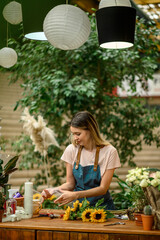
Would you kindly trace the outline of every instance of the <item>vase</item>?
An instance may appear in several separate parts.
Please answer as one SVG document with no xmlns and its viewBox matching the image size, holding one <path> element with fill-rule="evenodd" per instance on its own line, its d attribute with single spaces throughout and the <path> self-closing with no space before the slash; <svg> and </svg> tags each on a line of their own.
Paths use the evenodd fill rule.
<svg viewBox="0 0 160 240">
<path fill-rule="evenodd" d="M 142 214 L 142 218 L 143 228 L 144 230 L 148 231 L 152 230 L 154 220 L 154 216 L 152 215 L 146 215 Z"/>
<path fill-rule="evenodd" d="M 136 225 L 138 226 L 142 226 L 142 220 L 141 213 L 133 213 Z"/>
<path fill-rule="evenodd" d="M 2 222 L 3 215 L 4 213 L 4 209 L 0 209 L 0 222 Z"/>
</svg>

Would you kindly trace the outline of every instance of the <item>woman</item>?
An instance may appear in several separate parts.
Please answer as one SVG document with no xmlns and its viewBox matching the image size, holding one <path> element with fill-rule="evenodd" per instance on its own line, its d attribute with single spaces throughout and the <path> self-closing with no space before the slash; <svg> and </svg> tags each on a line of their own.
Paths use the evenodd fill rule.
<svg viewBox="0 0 160 240">
<path fill-rule="evenodd" d="M 95 205 L 99 199 L 104 198 L 103 205 L 109 210 L 114 209 L 114 205 L 112 199 L 108 190 L 114 173 L 115 168 L 117 168 L 121 166 L 118 154 L 116 149 L 108 142 L 102 139 L 100 135 L 98 124 L 92 114 L 86 111 L 82 111 L 77 113 L 71 120 L 70 128 L 72 136 L 72 143 L 65 150 L 61 158 L 66 164 L 66 182 L 57 188 L 53 188 L 45 189 L 42 193 L 43 199 L 48 198 L 57 190 L 61 191 L 61 196 L 54 201 L 62 205 L 66 204 L 77 199 L 81 202 L 85 197 L 90 203 L 90 205 Z"/>
</svg>

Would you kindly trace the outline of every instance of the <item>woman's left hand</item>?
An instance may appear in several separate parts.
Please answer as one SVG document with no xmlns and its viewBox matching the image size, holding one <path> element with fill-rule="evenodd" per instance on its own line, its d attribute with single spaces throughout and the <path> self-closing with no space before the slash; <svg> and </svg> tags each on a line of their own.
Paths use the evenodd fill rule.
<svg viewBox="0 0 160 240">
<path fill-rule="evenodd" d="M 59 203 L 60 205 L 59 206 L 65 205 L 66 204 L 76 199 L 76 192 L 61 190 L 60 190 L 62 193 L 62 195 L 55 200 L 54 203 Z"/>
</svg>

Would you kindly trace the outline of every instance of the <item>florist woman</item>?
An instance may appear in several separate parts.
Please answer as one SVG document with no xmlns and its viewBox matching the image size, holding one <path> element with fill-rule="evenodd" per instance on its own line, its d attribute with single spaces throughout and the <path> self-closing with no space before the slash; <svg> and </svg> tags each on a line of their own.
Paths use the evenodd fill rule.
<svg viewBox="0 0 160 240">
<path fill-rule="evenodd" d="M 56 188 L 52 188 L 44 189 L 42 193 L 43 199 L 49 198 L 54 192 L 58 190 L 61 192 L 61 196 L 53 202 L 63 205 L 78 199 L 80 202 L 85 198 L 94 206 L 99 199 L 104 198 L 104 201 L 102 205 L 106 207 L 106 209 L 111 210 L 115 209 L 114 206 L 113 201 L 108 190 L 114 173 L 115 169 L 121 166 L 118 154 L 116 149 L 108 142 L 103 139 L 100 134 L 98 125 L 95 119 L 92 114 L 86 111 L 82 111 L 77 113 L 72 119 L 70 125 L 70 129 L 72 136 L 72 143 L 65 150 L 61 158 L 66 164 L 66 181 L 67 182 Z"/>
</svg>

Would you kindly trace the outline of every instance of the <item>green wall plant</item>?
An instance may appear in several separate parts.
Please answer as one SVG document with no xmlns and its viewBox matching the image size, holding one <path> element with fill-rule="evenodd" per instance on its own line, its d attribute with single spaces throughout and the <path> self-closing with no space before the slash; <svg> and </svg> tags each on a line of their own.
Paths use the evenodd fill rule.
<svg viewBox="0 0 160 240">
<path fill-rule="evenodd" d="M 123 80 L 127 79 L 134 93 L 136 89 L 136 82 L 141 82 L 144 89 L 146 89 L 146 79 L 153 79 L 153 74 L 157 68 L 157 64 L 158 50 L 155 36 L 159 34 L 155 26 L 150 23 L 146 26 L 143 19 L 137 21 L 134 47 L 122 50 L 109 50 L 100 48 L 97 41 L 97 37 L 95 19 L 94 14 L 91 18 L 92 31 L 88 40 L 83 46 L 78 49 L 70 51 L 65 51 L 57 49 L 52 46 L 47 42 L 39 41 L 30 41 L 23 38 L 21 42 L 10 41 L 10 44 L 15 46 L 18 56 L 18 62 L 12 69 L 11 81 L 13 82 L 20 78 L 23 80 L 22 86 L 23 92 L 23 96 L 17 103 L 15 109 L 20 106 L 23 108 L 28 106 L 31 113 L 35 115 L 42 114 L 43 118 L 47 120 L 49 125 L 52 126 L 57 135 L 57 139 L 62 149 L 50 148 L 50 160 L 52 163 L 51 171 L 54 170 L 54 179 L 56 173 L 57 179 L 55 184 L 59 184 L 60 175 L 64 176 L 64 170 L 59 175 L 57 166 L 64 147 L 69 143 L 69 122 L 73 114 L 81 110 L 88 110 L 94 114 L 98 121 L 102 133 L 118 150 L 122 164 L 128 162 L 129 166 L 134 166 L 133 158 L 136 152 L 141 150 L 143 141 L 149 145 L 155 141 L 158 147 L 160 144 L 160 132 L 154 133 L 155 128 L 159 127 L 160 119 L 160 111 L 146 105 L 146 102 L 138 98 L 129 97 L 124 99 L 112 94 L 114 88 L 118 86 L 122 87 Z M 28 158 L 25 157 L 21 164 L 28 166 Z M 26 151 L 26 156 L 31 153 Z"/>
</svg>

